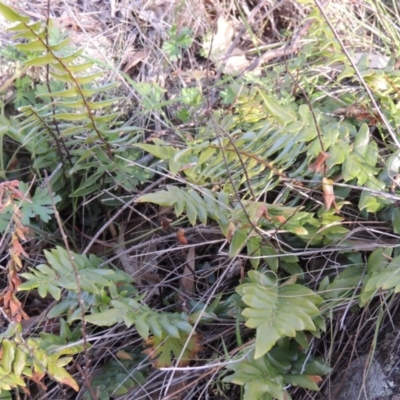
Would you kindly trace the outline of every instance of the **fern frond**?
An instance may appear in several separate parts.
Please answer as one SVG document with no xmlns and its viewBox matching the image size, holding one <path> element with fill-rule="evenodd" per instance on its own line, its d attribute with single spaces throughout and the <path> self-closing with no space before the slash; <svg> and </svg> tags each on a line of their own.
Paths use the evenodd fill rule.
<svg viewBox="0 0 400 400">
<path fill-rule="evenodd" d="M 321 303 L 323 299 L 311 290 L 302 285 L 295 284 L 279 285 L 275 275 L 262 273 L 257 271 L 249 271 L 248 275 L 251 282 L 238 286 L 236 290 L 242 297 L 243 302 L 249 307 L 244 309 L 242 315 L 247 319 L 246 324 L 249 328 L 257 329 L 256 338 L 255 355 L 253 356 L 257 359 L 268 353 L 278 340 L 285 337 L 295 337 L 297 331 L 316 331 L 316 327 L 312 319 L 320 314 L 317 305 Z"/>
</svg>

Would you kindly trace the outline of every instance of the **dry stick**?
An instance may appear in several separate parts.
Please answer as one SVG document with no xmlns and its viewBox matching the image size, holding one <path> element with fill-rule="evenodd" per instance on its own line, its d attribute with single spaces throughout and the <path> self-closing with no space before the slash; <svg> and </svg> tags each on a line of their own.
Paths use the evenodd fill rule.
<svg viewBox="0 0 400 400">
<path fill-rule="evenodd" d="M 48 188 L 49 194 L 51 198 L 55 216 L 69 259 L 71 263 L 77 286 L 77 296 L 80 309 L 81 312 L 82 328 L 81 330 L 84 348 L 85 367 L 85 371 L 82 375 L 84 381 L 86 386 L 94 400 L 97 400 L 98 397 L 95 393 L 91 385 L 90 380 L 89 372 L 90 368 L 90 361 L 88 349 L 88 342 L 86 332 L 85 310 L 84 305 L 80 280 L 79 272 L 73 256 L 69 245 L 68 238 L 64 229 L 60 216 L 56 207 L 54 201 L 50 184 L 48 184 Z M 47 172 L 44 171 L 46 176 L 47 179 Z"/>
<path fill-rule="evenodd" d="M 371 90 L 365 81 L 356 65 L 354 61 L 347 50 L 335 29 L 329 20 L 323 8 L 318 0 L 314 0 L 317 7 L 324 18 L 327 24 L 331 30 L 346 57 L 354 69 L 357 76 L 360 82 L 364 88 L 368 95 L 377 113 L 384 125 L 388 131 L 393 141 L 400 150 L 400 142 L 397 137 L 386 117 L 382 112 L 379 107 L 375 99 Z"/>
</svg>

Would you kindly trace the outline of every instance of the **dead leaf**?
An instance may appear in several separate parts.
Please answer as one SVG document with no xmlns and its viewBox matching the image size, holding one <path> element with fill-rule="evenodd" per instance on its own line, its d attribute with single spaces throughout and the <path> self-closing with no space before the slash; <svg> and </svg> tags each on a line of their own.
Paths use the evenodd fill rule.
<svg viewBox="0 0 400 400">
<path fill-rule="evenodd" d="M 210 37 L 205 39 L 203 43 L 203 49 L 209 56 L 211 60 L 216 66 L 218 68 L 222 67 L 222 72 L 235 75 L 240 73 L 246 69 L 250 65 L 251 61 L 249 61 L 241 50 L 237 48 L 230 49 L 233 42 L 233 37 L 235 34 L 235 30 L 232 21 L 220 16 L 217 22 L 217 32 Z M 258 74 L 262 72 L 258 69 L 253 71 L 253 73 Z"/>
<path fill-rule="evenodd" d="M 126 60 L 126 64 L 123 70 L 124 73 L 128 73 L 130 69 L 131 69 L 140 62 L 147 58 L 149 54 L 149 51 L 145 49 L 142 49 L 128 55 Z"/>
<path fill-rule="evenodd" d="M 119 350 L 116 354 L 116 357 L 121 360 L 131 360 L 133 359 L 131 355 L 127 352 L 123 350 Z"/>
<path fill-rule="evenodd" d="M 337 115 L 346 117 L 347 118 L 353 118 L 359 121 L 363 121 L 367 122 L 371 126 L 375 126 L 378 122 L 382 122 L 381 118 L 377 112 L 368 109 L 364 105 L 354 104 L 347 107 L 343 108 L 336 109 L 334 113 Z"/>
<path fill-rule="evenodd" d="M 17 265 L 19 271 L 20 270 L 21 270 L 23 266 L 22 263 L 21 259 L 19 258 L 18 253 L 17 255 L 11 247 L 9 250 L 9 254 L 13 262 Z"/>
<path fill-rule="evenodd" d="M 195 248 L 191 246 L 188 250 L 187 258 L 186 259 L 186 263 L 180 283 L 181 287 L 185 293 L 185 294 L 189 295 L 194 293 L 195 285 L 194 277 L 193 277 L 195 269 Z"/>
<path fill-rule="evenodd" d="M 19 257 L 21 254 L 28 258 L 30 258 L 24 250 L 20 242 L 19 241 L 17 234 L 13 233 L 12 235 L 11 244 L 13 252 L 13 253 Z"/>
<path fill-rule="evenodd" d="M 292 275 L 291 277 L 284 282 L 281 286 L 283 286 L 295 284 L 298 278 L 298 275 Z"/>
<path fill-rule="evenodd" d="M 322 180 L 322 185 L 324 201 L 326 209 L 328 210 L 331 208 L 332 204 L 338 212 L 338 210 L 337 209 L 333 187 L 333 181 L 324 177 Z"/>
<path fill-rule="evenodd" d="M 275 217 L 275 219 L 278 223 L 282 224 L 286 222 L 286 218 L 284 216 L 280 215 L 279 215 Z"/>
<path fill-rule="evenodd" d="M 185 245 L 189 244 L 185 236 L 185 230 L 181 228 L 180 228 L 177 233 L 177 238 L 180 244 Z"/>
<path fill-rule="evenodd" d="M 321 151 L 318 156 L 315 162 L 309 165 L 309 170 L 312 172 L 321 173 L 319 174 L 324 174 L 326 169 L 326 161 L 330 156 L 330 154 L 326 152 Z"/>
<path fill-rule="evenodd" d="M 47 390 L 47 386 L 42 382 L 42 380 L 45 376 L 45 374 L 46 373 L 42 372 L 33 371 L 33 374 L 27 378 L 29 379 L 36 383 L 41 389 L 45 391 Z"/>
<path fill-rule="evenodd" d="M 11 291 L 15 292 L 21 284 L 21 281 L 15 270 L 9 272 L 8 280 L 9 282 L 9 287 Z"/>
<path fill-rule="evenodd" d="M 231 221 L 229 224 L 227 233 L 226 238 L 228 242 L 230 242 L 233 234 L 236 228 L 234 224 Z"/>
<path fill-rule="evenodd" d="M 125 272 L 129 274 L 134 278 L 136 283 L 139 287 L 143 285 L 145 281 L 152 285 L 157 285 L 160 281 L 157 271 L 157 258 L 158 258 L 156 245 L 150 245 L 146 254 L 144 257 L 131 257 L 123 244 L 119 244 L 119 245 L 115 247 L 114 251 L 118 256 Z M 123 243 L 123 240 L 119 239 L 118 242 Z"/>
<path fill-rule="evenodd" d="M 170 225 L 172 221 L 172 220 L 165 217 L 161 217 L 161 225 L 162 229 L 166 230 L 170 229 L 171 226 Z"/>
<path fill-rule="evenodd" d="M 22 310 L 22 306 L 20 302 L 12 291 L 9 290 L 4 294 L 3 299 L 3 304 L 4 304 L 3 308 L 10 320 L 16 322 L 21 322 L 23 318 L 24 319 L 29 319 L 29 316 Z"/>
<path fill-rule="evenodd" d="M 315 383 L 318 383 L 322 381 L 323 380 L 321 376 L 313 375 L 308 375 L 307 377 L 312 381 Z"/>
</svg>

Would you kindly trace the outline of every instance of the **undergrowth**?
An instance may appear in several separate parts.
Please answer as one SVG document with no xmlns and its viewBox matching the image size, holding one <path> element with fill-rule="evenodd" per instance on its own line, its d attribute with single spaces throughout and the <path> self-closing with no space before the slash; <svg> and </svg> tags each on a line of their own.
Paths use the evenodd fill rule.
<svg viewBox="0 0 400 400">
<path fill-rule="evenodd" d="M 343 348 L 336 325 L 343 324 L 343 314 L 361 315 L 365 309 L 378 310 L 370 345 L 375 348 L 378 328 L 400 291 L 398 235 L 400 231 L 399 195 L 400 146 L 397 133 L 398 119 L 399 74 L 396 59 L 390 56 L 398 46 L 399 31 L 392 18 L 397 9 L 382 8 L 376 23 L 386 27 L 388 34 L 379 36 L 379 46 L 389 55 L 385 66 L 377 69 L 366 53 L 346 55 L 344 44 L 320 8 L 312 3 L 307 2 L 308 28 L 301 31 L 305 44 L 295 49 L 297 55 L 262 71 L 261 65 L 238 74 L 222 55 L 233 41 L 222 42 L 233 27 L 220 17 L 213 49 L 211 33 L 198 38 L 189 27 L 174 25 L 166 31 L 162 48 L 166 71 L 183 68 L 186 54 L 196 50 L 215 65 L 217 75 L 176 87 L 174 96 L 165 97 L 166 89 L 156 82 L 137 82 L 127 74 L 123 78 L 138 99 L 135 123 L 120 111 L 126 101 L 116 83 L 105 83 L 103 65 L 86 59 L 83 50 L 72 48 L 67 37 L 49 22 L 35 22 L 0 2 L 0 12 L 12 26 L 13 44 L 2 54 L 21 63 L 20 70 L 0 88 L 3 93 L 15 82 L 16 96 L 1 107 L 0 126 L 0 222 L 2 260 L 0 304 L 4 327 L 1 333 L 0 398 L 78 398 L 82 399 L 143 398 L 150 392 L 154 398 L 206 398 L 280 399 L 301 398 L 300 389 L 319 392 L 325 378 L 341 360 L 321 345 L 327 339 L 339 349 Z M 24 73 L 34 67 L 43 75 L 40 85 Z M 256 43 L 255 25 L 248 25 L 249 37 Z M 243 21 L 251 22 L 252 15 L 241 9 Z M 233 51 L 237 63 L 246 61 Z M 369 30 L 362 22 L 358 28 Z"/>
</svg>

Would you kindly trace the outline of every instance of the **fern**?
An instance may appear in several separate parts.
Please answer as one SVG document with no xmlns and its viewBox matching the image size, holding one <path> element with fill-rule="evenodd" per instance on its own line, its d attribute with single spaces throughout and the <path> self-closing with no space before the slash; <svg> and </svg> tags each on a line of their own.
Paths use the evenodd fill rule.
<svg viewBox="0 0 400 400">
<path fill-rule="evenodd" d="M 248 271 L 250 282 L 238 286 L 236 290 L 242 297 L 243 302 L 247 305 L 242 314 L 246 319 L 246 325 L 250 328 L 257 329 L 255 351 L 254 357 L 257 359 L 269 352 L 279 339 L 286 337 L 295 337 L 297 331 L 307 330 L 313 332 L 318 329 L 312 319 L 320 315 L 317 305 L 321 303 L 323 299 L 307 288 L 301 285 L 295 284 L 279 285 L 274 275 L 270 274 L 266 274 L 256 271 Z"/>
<path fill-rule="evenodd" d="M 378 248 L 368 258 L 366 273 L 362 280 L 363 283 L 359 302 L 360 306 L 364 306 L 381 291 L 389 290 L 397 294 L 400 290 L 400 255 L 392 258 L 393 248 Z"/>
<path fill-rule="evenodd" d="M 30 268 L 31 272 L 20 274 L 28 281 L 19 286 L 19 291 L 31 290 L 38 287 L 39 294 L 44 298 L 48 292 L 57 300 L 60 300 L 61 294 L 61 289 L 67 289 L 77 292 L 79 284 L 81 289 L 89 293 L 99 294 L 101 289 L 115 283 L 133 281 L 130 276 L 120 271 L 115 271 L 107 269 L 95 268 L 103 261 L 92 254 L 88 257 L 72 253 L 70 256 L 67 251 L 59 246 L 50 252 L 45 251 L 45 255 L 50 265 L 42 264 L 34 268 Z M 74 265 L 76 266 L 80 279 L 78 283 L 76 280 L 74 269 Z"/>
<path fill-rule="evenodd" d="M 229 223 L 229 217 L 231 210 L 230 202 L 228 196 L 223 192 L 216 194 L 206 188 L 202 189 L 201 196 L 194 190 L 185 191 L 175 186 L 167 186 L 167 190 L 148 194 L 140 196 L 136 201 L 139 203 L 144 202 L 151 202 L 163 206 L 174 206 L 176 216 L 178 217 L 186 210 L 189 221 L 192 225 L 196 224 L 198 218 L 203 224 L 207 224 L 207 219 L 210 218 L 218 222 L 222 232 L 227 235 Z"/>
<path fill-rule="evenodd" d="M 322 380 L 321 376 L 330 372 L 331 368 L 322 360 L 308 355 L 301 350 L 298 343 L 283 338 L 268 354 L 259 358 L 255 358 L 253 349 L 246 348 L 242 353 L 247 353 L 243 360 L 228 365 L 227 369 L 234 371 L 232 375 L 224 378 L 224 382 L 231 382 L 239 385 L 244 386 L 244 400 L 291 400 L 292 398 L 287 390 L 287 385 L 299 386 L 310 390 L 319 391 L 317 383 Z"/>
<path fill-rule="evenodd" d="M 125 133 L 124 141 L 126 145 L 141 139 L 143 133 L 134 127 L 122 127 L 117 120 L 120 112 L 112 112 L 113 105 L 124 98 L 107 98 L 107 92 L 117 87 L 115 83 L 101 85 L 99 83 L 104 71 L 99 71 L 94 63 L 85 61 L 82 57 L 83 51 L 71 48 L 68 39 L 58 37 L 56 43 L 47 33 L 53 29 L 51 20 L 48 26 L 40 21 L 34 22 L 0 2 L 0 13 L 10 22 L 16 22 L 9 30 L 17 33 L 12 40 L 23 39 L 25 43 L 13 45 L 28 58 L 24 63 L 25 68 L 32 66 L 48 71 L 48 85 L 36 87 L 36 104 L 19 107 L 19 116 L 9 119 L 3 118 L 7 128 L 5 133 L 29 151 L 34 159 L 33 166 L 38 172 L 43 169 L 54 171 L 61 160 L 63 173 L 58 174 L 53 178 L 52 187 L 65 191 L 66 187 L 65 179 L 72 175 L 78 183 L 72 182 L 74 196 L 81 196 L 93 193 L 101 187 L 114 185 L 116 179 L 123 187 L 127 181 L 127 188 L 132 189 L 138 182 L 145 181 L 149 176 L 137 167 L 125 168 L 124 164 L 114 162 L 114 155 L 118 153 L 131 160 L 140 159 L 140 151 L 123 149 L 119 146 L 121 141 L 120 134 Z M 96 173 L 99 163 L 105 166 Z M 90 171 L 90 179 L 85 179 Z"/>
<path fill-rule="evenodd" d="M 30 338 L 25 341 L 21 333 L 21 326 L 18 324 L 7 331 L 0 336 L 2 347 L 2 365 L 0 368 L 0 394 L 4 391 L 8 391 L 14 388 L 19 388 L 29 395 L 29 391 L 26 387 L 26 380 L 31 379 L 40 384 L 44 377 L 47 375 L 56 381 L 69 386 L 77 391 L 80 390 L 77 383 L 64 367 L 72 361 L 72 355 L 79 353 L 83 351 L 83 346 L 79 345 L 71 346 L 60 350 L 44 346 L 44 342 L 40 339 Z"/>
<path fill-rule="evenodd" d="M 52 318 L 67 313 L 67 320 L 68 324 L 81 319 L 82 315 L 77 296 L 78 290 L 81 290 L 81 297 L 84 305 L 85 321 L 97 326 L 110 326 L 124 322 L 127 327 L 134 325 L 140 336 L 149 343 L 157 343 L 153 356 L 160 355 L 161 359 L 155 362 L 164 365 L 171 358 L 170 351 L 177 357 L 184 347 L 188 335 L 192 333 L 192 327 L 186 314 L 159 312 L 153 310 L 147 305 L 141 302 L 143 296 L 138 296 L 136 288 L 128 283 L 133 281 L 130 276 L 123 272 L 98 267 L 103 260 L 93 255 L 84 256 L 73 253 L 69 253 L 60 246 L 50 252 L 44 251 L 49 264 L 40 264 L 26 273 L 20 274 L 27 280 L 18 287 L 19 292 L 37 288 L 39 295 L 44 297 L 49 293 L 58 303 L 48 312 L 48 317 Z M 196 336 L 189 340 L 188 353 L 193 354 L 198 347 Z M 75 279 L 74 266 L 79 274 L 79 283 Z M 67 290 L 67 295 L 61 298 L 62 290 Z"/>
</svg>

